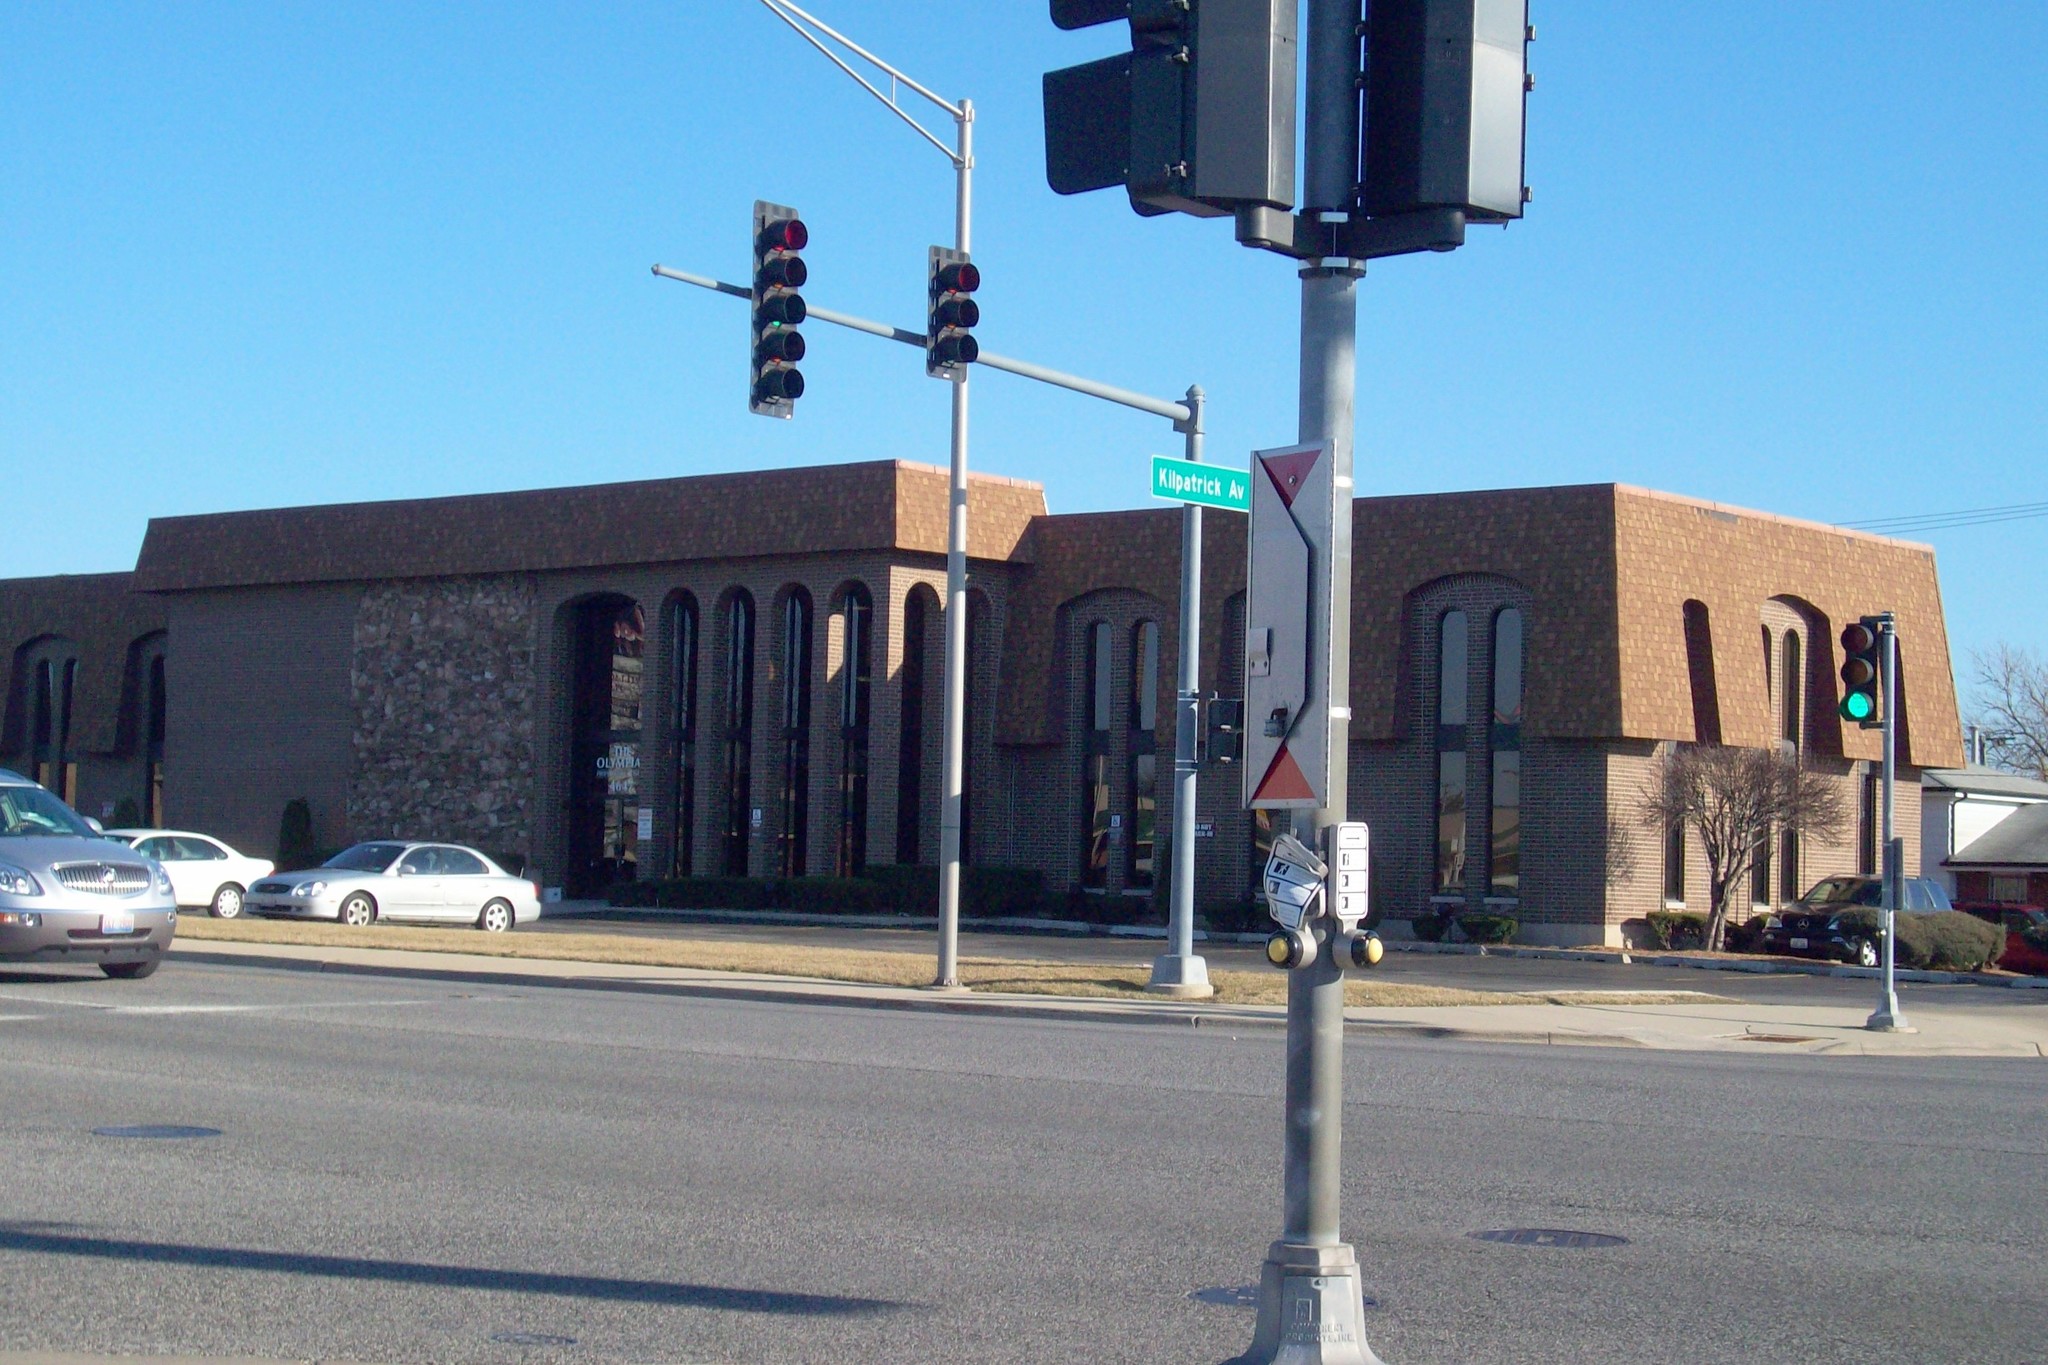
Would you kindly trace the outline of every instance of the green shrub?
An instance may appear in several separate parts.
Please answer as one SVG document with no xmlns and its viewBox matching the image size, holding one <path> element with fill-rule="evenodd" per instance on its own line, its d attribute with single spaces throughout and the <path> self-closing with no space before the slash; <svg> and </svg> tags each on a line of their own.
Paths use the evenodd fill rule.
<svg viewBox="0 0 2048 1365">
<path fill-rule="evenodd" d="M 1725 930 L 1724 945 L 1730 952 L 1755 952 L 1761 950 L 1761 938 L 1769 917 L 1767 912 L 1759 911 L 1745 921 L 1738 923 L 1732 921 L 1726 924 Z"/>
<path fill-rule="evenodd" d="M 1896 914 L 1898 940 L 1895 949 L 1895 964 L 1918 970 L 1977 971 L 1995 961 L 2005 945 L 2002 929 L 1961 911 Z M 1837 916 L 1838 926 L 1881 943 L 1883 914 L 1878 908 L 1860 907 Z"/>
<path fill-rule="evenodd" d="M 1431 909 L 1411 919 L 1411 926 L 1416 940 L 1428 942 L 1442 942 L 1446 937 L 1456 917 L 1451 911 Z"/>
<path fill-rule="evenodd" d="M 779 883 L 783 902 L 790 909 L 811 913 L 865 915 L 889 914 L 895 911 L 894 899 L 887 888 L 863 879 L 815 876 L 786 880 Z"/>
<path fill-rule="evenodd" d="M 1456 921 L 1461 933 L 1472 942 L 1486 944 L 1504 944 L 1512 941 L 1518 927 L 1518 921 L 1511 916 L 1485 912 L 1469 912 L 1456 917 Z"/>
<path fill-rule="evenodd" d="M 1199 908 L 1198 917 L 1207 932 L 1223 934 L 1256 933 L 1269 930 L 1275 926 L 1264 904 L 1247 895 L 1239 900 L 1211 902 Z"/>
<path fill-rule="evenodd" d="M 1965 913 L 1951 910 L 1922 915 L 1901 916 L 1902 921 L 1914 921 L 1926 954 L 1926 965 L 1936 970 L 1979 971 L 1993 963 L 2004 949 L 2006 936 L 2002 928 Z M 1902 925 L 1901 944 L 1907 941 L 1907 931 Z"/>
<path fill-rule="evenodd" d="M 1030 869 L 969 866 L 962 869 L 961 903 L 963 915 L 978 918 L 1026 918 L 1047 916 L 1055 911 L 1041 872 Z M 939 908 L 939 868 L 925 865 L 884 865 L 867 868 L 859 878 L 885 888 L 892 912 L 916 916 L 937 916 Z"/>
<path fill-rule="evenodd" d="M 108 823 L 111 828 L 135 828 L 143 825 L 143 818 L 138 805 L 132 797 L 122 797 L 117 802 Z"/>
<path fill-rule="evenodd" d="M 316 845 L 310 805 L 305 798 L 293 798 L 285 803 L 280 818 L 276 862 L 278 871 L 291 871 L 318 866 L 323 861 Z"/>
<path fill-rule="evenodd" d="M 1678 911 L 1652 911 L 1645 918 L 1648 931 L 1656 947 L 1666 950 L 1701 949 L 1705 945 L 1706 916 L 1700 912 Z"/>
</svg>

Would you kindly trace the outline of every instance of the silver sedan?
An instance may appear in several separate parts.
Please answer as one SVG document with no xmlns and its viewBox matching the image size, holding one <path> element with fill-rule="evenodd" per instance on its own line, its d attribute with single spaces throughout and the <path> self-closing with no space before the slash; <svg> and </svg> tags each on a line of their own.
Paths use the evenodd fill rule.
<svg viewBox="0 0 2048 1365">
<path fill-rule="evenodd" d="M 536 884 L 508 873 L 479 851 L 458 845 L 374 840 L 345 849 L 318 868 L 268 876 L 251 884 L 243 907 L 254 915 L 331 920 L 358 927 L 379 920 L 466 923 L 489 932 L 504 932 L 539 915 L 539 893 Z"/>
</svg>

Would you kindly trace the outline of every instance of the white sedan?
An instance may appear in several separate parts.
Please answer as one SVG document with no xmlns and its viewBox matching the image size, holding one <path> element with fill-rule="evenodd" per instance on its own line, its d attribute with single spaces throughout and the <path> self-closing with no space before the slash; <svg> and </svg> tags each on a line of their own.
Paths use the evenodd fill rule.
<svg viewBox="0 0 2048 1365">
<path fill-rule="evenodd" d="M 539 917 L 539 889 L 533 882 L 509 874 L 478 850 L 461 846 L 391 840 L 366 842 L 342 851 L 318 868 L 268 876 L 252 884 L 245 904 L 256 915 L 337 920 L 344 925 L 361 926 L 380 920 L 450 921 L 470 924 L 489 932 L 503 932 Z"/>
<path fill-rule="evenodd" d="M 185 908 L 206 908 L 215 917 L 230 919 L 241 915 L 248 886 L 272 872 L 275 865 L 269 860 L 245 856 L 213 837 L 188 831 L 138 829 L 105 830 L 104 837 L 124 843 L 161 864 L 170 879 L 178 906 Z"/>
</svg>

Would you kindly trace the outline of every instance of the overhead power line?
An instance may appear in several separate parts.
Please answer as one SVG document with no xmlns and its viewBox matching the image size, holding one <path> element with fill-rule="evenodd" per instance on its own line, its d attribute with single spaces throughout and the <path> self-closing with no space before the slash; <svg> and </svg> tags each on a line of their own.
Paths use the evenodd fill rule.
<svg viewBox="0 0 2048 1365">
<path fill-rule="evenodd" d="M 2048 517 L 2048 501 L 1946 512 L 1842 522 L 1842 526 L 1886 535 L 1903 535 L 2044 517 Z"/>
</svg>

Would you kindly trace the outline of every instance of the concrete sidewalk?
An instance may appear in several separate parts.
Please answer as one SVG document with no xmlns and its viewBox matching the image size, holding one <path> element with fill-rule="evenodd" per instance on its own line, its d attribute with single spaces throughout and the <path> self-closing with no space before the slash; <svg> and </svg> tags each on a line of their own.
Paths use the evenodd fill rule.
<svg viewBox="0 0 2048 1365">
<path fill-rule="evenodd" d="M 1961 1009 L 1919 1004 L 1908 1011 L 1913 1034 L 1878 1034 L 1863 1029 L 1864 1008 L 1702 1001 L 1660 1005 L 1532 1004 L 1347 1009 L 1347 1026 L 1355 1032 L 1492 1042 L 1621 1046 L 1693 1051 L 1800 1052 L 1837 1055 L 1986 1056 L 2048 1058 L 2048 1001 L 2032 998 L 2010 1006 Z M 172 952 L 183 961 L 529 985 L 639 991 L 720 998 L 889 1009 L 940 1010 L 1049 1019 L 1108 1020 L 1226 1028 L 1284 1026 L 1284 1007 L 929 990 L 751 973 L 391 949 L 315 947 L 210 941 L 174 942 Z"/>
</svg>

